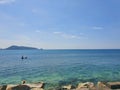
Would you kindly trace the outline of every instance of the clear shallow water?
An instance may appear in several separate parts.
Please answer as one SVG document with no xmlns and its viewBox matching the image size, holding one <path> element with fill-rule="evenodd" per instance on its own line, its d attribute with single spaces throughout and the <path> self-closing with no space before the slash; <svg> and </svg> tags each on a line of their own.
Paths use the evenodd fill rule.
<svg viewBox="0 0 120 90">
<path fill-rule="evenodd" d="M 89 81 L 95 82 L 100 81 L 120 81 L 120 50 L 12 50 L 1 50 L 0 53 L 0 84 L 9 84 L 20 83 L 22 79 L 23 80 L 27 80 L 29 82 L 37 82 L 41 81 L 46 82 L 52 84 L 56 84 L 60 85 L 70 83 L 75 83 Z M 21 56 L 23 55 L 28 57 L 28 59 L 26 60 L 21 60 Z"/>
</svg>

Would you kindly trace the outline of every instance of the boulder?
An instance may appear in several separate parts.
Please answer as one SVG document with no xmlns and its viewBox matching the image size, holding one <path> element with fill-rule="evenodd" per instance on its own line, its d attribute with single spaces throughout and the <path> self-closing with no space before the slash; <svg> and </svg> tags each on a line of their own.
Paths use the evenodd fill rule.
<svg viewBox="0 0 120 90">
<path fill-rule="evenodd" d="M 120 89 L 120 82 L 109 82 L 106 84 L 109 88 L 114 89 Z"/>
<path fill-rule="evenodd" d="M 16 87 L 18 85 L 7 85 L 7 86 L 6 90 L 11 90 L 12 87 Z"/>
<path fill-rule="evenodd" d="M 0 86 L 0 90 L 6 90 L 7 86 L 8 85 L 2 85 L 4 86 Z"/>
<path fill-rule="evenodd" d="M 91 90 L 88 88 L 76 88 L 78 89 L 74 89 L 77 90 Z"/>
<path fill-rule="evenodd" d="M 23 79 L 22 84 L 18 85 L 12 85 L 12 84 L 0 86 L 0 90 L 43 90 L 45 85 L 45 83 L 41 82 L 29 84 L 26 84 L 26 81 L 24 80 Z"/>
<path fill-rule="evenodd" d="M 63 86 L 62 89 L 71 90 L 72 89 L 72 85 L 66 85 L 68 86 Z"/>
<path fill-rule="evenodd" d="M 44 88 L 45 84 L 44 82 L 37 82 L 39 83 L 27 84 L 23 84 L 29 86 L 31 88 Z"/>
<path fill-rule="evenodd" d="M 77 88 L 79 89 L 82 88 L 93 88 L 94 87 L 94 83 L 90 82 L 85 82 L 87 83 L 79 83 Z"/>
<path fill-rule="evenodd" d="M 25 85 L 18 85 L 16 86 L 8 86 L 6 90 L 31 90 L 31 88 L 29 86 Z"/>
<path fill-rule="evenodd" d="M 97 90 L 112 90 L 110 88 L 106 86 L 106 84 L 102 82 L 98 82 L 97 85 Z"/>
<path fill-rule="evenodd" d="M 30 90 L 45 90 L 42 88 L 33 88 Z"/>
</svg>

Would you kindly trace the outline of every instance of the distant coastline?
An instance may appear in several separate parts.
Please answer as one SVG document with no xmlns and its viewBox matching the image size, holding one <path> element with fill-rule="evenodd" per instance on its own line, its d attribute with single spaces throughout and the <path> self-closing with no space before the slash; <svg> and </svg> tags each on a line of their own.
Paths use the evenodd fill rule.
<svg viewBox="0 0 120 90">
<path fill-rule="evenodd" d="M 44 50 L 42 48 L 40 49 L 33 47 L 21 46 L 12 45 L 12 46 L 2 49 L 0 49 L 1 50 Z"/>
<path fill-rule="evenodd" d="M 54 48 L 56 49 L 46 49 L 33 47 L 25 46 L 21 46 L 13 45 L 11 46 L 10 46 L 6 48 L 0 48 L 0 50 L 79 50 L 84 51 L 88 50 L 86 51 L 92 50 L 96 51 L 97 50 L 120 50 L 120 48 L 105 48 L 107 49 L 103 48 L 99 48 L 101 49 L 97 48 L 89 49 L 88 48 L 84 49 L 86 48 L 82 49 L 78 48 L 79 49 L 74 48 L 76 49 L 72 48 L 73 49 L 69 48 L 65 49 L 64 48 L 62 49 L 56 48 L 58 49 Z"/>
</svg>

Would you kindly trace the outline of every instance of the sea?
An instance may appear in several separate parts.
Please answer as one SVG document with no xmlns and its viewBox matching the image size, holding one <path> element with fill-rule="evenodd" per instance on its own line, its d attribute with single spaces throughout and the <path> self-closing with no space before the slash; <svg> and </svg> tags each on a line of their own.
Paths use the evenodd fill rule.
<svg viewBox="0 0 120 90">
<path fill-rule="evenodd" d="M 93 82 L 95 83 L 99 81 L 105 81 L 103 82 L 114 81 L 120 81 L 120 49 L 64 49 L 58 50 L 60 49 L 57 50 L 0 50 L 0 85 L 9 84 L 20 84 L 22 80 L 26 80 L 28 84 L 29 83 L 44 82 L 49 86 L 57 86 L 71 84 L 77 84 L 81 82 Z M 27 57 L 27 59 L 21 59 L 22 55 L 23 57 Z"/>
</svg>

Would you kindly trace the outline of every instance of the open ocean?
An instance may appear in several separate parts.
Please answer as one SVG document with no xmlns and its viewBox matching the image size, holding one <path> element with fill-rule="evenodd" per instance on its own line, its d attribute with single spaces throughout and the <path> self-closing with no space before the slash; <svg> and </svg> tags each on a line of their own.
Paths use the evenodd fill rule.
<svg viewBox="0 0 120 90">
<path fill-rule="evenodd" d="M 22 80 L 26 80 L 29 83 L 34 82 L 38 82 L 42 81 L 50 84 L 53 85 L 71 84 L 76 83 L 90 81 L 94 82 L 101 81 L 120 81 L 120 50 L 114 49 L 108 50 L 110 49 L 104 50 L 99 50 L 95 49 L 97 50 L 0 50 L 0 83 L 1 85 L 6 84 L 17 84 L 21 83 Z M 21 57 L 22 55 L 28 57 L 28 59 L 26 59 L 22 60 Z"/>
</svg>

